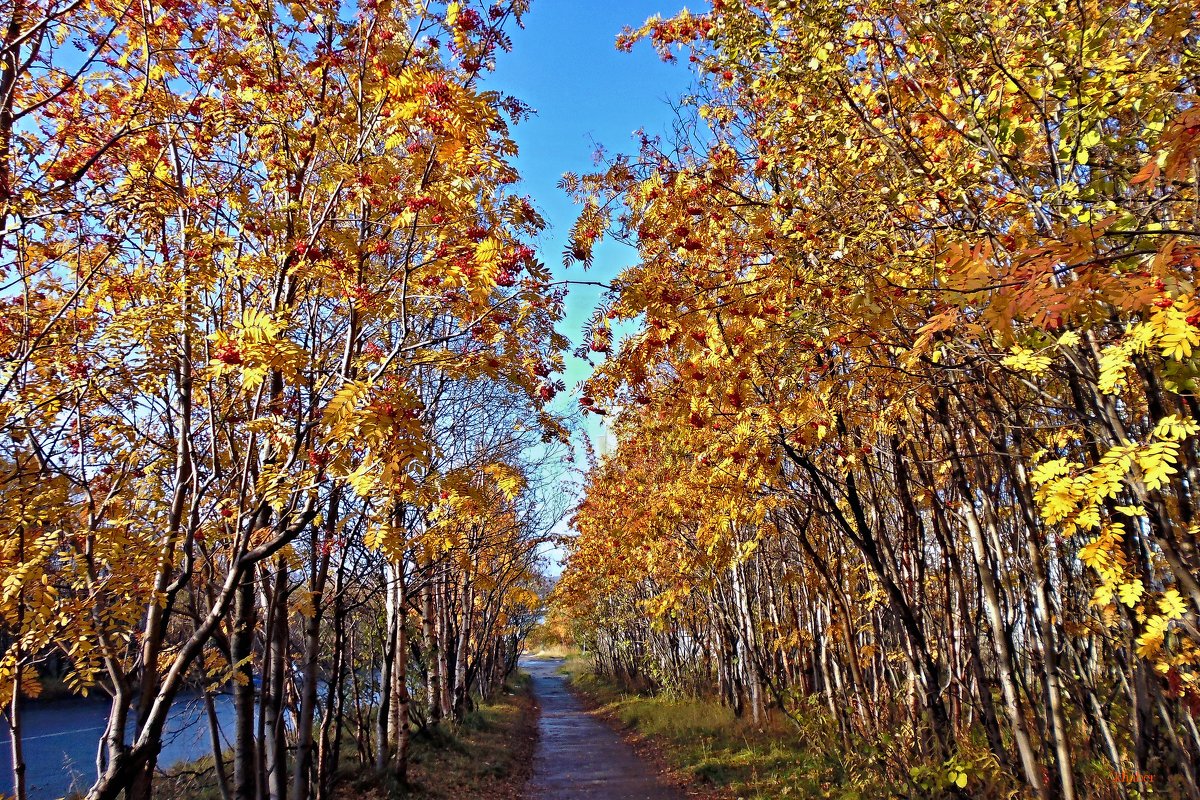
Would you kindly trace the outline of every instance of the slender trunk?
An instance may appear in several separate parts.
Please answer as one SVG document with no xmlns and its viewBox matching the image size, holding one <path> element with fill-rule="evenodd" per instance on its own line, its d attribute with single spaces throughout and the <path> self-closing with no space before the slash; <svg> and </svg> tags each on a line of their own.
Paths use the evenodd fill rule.
<svg viewBox="0 0 1200 800">
<path fill-rule="evenodd" d="M 344 718 L 345 696 L 345 667 L 349 653 L 349 648 L 345 629 L 346 603 L 343 595 L 346 569 L 345 558 L 339 558 L 334 585 L 334 600 L 332 624 L 334 635 L 334 659 L 326 695 L 326 702 L 321 722 L 319 750 L 317 760 L 317 800 L 323 800 L 331 795 L 333 777 L 340 763 L 340 749 Z M 295 800 L 303 800 L 298 794 Z"/>
<path fill-rule="evenodd" d="M 288 598 L 289 588 L 286 562 L 281 558 L 276 566 L 274 588 L 272 594 L 273 607 L 272 624 L 269 630 L 270 668 L 263 683 L 270 686 L 262 700 L 264 734 L 263 741 L 265 776 L 265 786 L 270 800 L 287 800 L 287 753 L 283 715 L 286 696 L 286 672 L 290 662 L 288 650 L 289 630 Z"/>
<path fill-rule="evenodd" d="M 876 538 L 868 523 L 853 472 L 847 474 L 844 481 L 845 501 L 844 507 L 834 496 L 827 477 L 807 458 L 796 451 L 785 439 L 782 444 L 789 457 L 808 474 L 825 505 L 825 510 L 864 558 L 868 566 L 881 583 L 891 608 L 907 635 L 912 652 L 912 668 L 920 680 L 924 702 L 930 718 L 926 729 L 940 753 L 948 753 L 952 746 L 949 716 L 941 696 L 940 668 L 933 656 L 925 633 L 911 605 L 883 562 Z M 841 509 L 848 505 L 849 518 Z"/>
<path fill-rule="evenodd" d="M 1033 593 L 1036 622 L 1043 653 L 1043 668 L 1048 704 L 1048 728 L 1054 752 L 1063 800 L 1075 800 L 1076 796 L 1071 757 L 1070 733 L 1063 707 L 1061 683 L 1055 632 L 1049 594 L 1049 581 L 1039 542 L 1033 537 L 1032 515 L 1027 515 L 1028 532 L 1023 537 L 1030 570 L 1031 588 Z M 1018 484 L 1028 487 L 1023 466 L 1017 461 Z"/>
<path fill-rule="evenodd" d="M 22 708 L 21 695 L 23 690 L 22 683 L 22 659 L 20 638 L 23 613 L 23 603 L 19 603 L 18 617 L 17 640 L 13 646 L 15 652 L 14 659 L 16 664 L 12 680 L 12 696 L 9 704 L 7 724 L 10 738 L 10 750 L 13 781 L 13 800 L 27 800 L 26 779 L 26 765 L 23 752 L 23 741 L 21 712 Z M 24 561 L 23 551 L 19 560 Z M 24 537 L 22 533 L 22 551 Z"/>
<path fill-rule="evenodd" d="M 395 610 L 395 597 L 389 574 L 390 566 L 385 566 L 383 573 L 386 608 L 386 629 L 381 654 L 382 660 L 379 676 L 379 700 L 375 723 L 376 732 L 375 769 L 381 773 L 387 768 L 390 757 L 389 725 L 392 694 L 393 669 L 395 657 L 397 614 Z"/>
<path fill-rule="evenodd" d="M 751 719 L 757 725 L 762 721 L 764 714 L 763 702 L 754 649 L 755 645 L 752 620 L 751 620 L 742 567 L 736 563 L 732 566 L 731 573 L 735 620 L 739 643 L 739 660 L 743 673 L 743 679 L 746 687 Z"/>
<path fill-rule="evenodd" d="M 296 800 L 305 800 L 309 798 L 314 763 L 314 722 L 317 702 L 321 623 L 326 605 L 324 598 L 328 575 L 331 551 L 331 543 L 327 538 L 322 546 L 318 546 L 318 532 L 314 529 L 310 560 L 312 603 L 312 612 L 305 624 L 304 639 L 303 675 L 301 689 L 300 705 L 296 722 L 296 734 L 297 740 L 292 787 L 292 797 Z M 337 499 L 330 499 L 331 512 L 326 521 L 336 519 Z"/>
<path fill-rule="evenodd" d="M 387 569 L 391 574 L 389 580 L 387 612 L 393 659 L 391 681 L 385 688 L 390 693 L 387 737 L 389 748 L 393 753 L 397 753 L 401 727 L 408 722 L 401 717 L 398 683 L 407 677 L 401 674 L 400 665 L 405 655 L 401 650 L 405 611 L 401 585 L 403 578 L 404 565 L 402 560 L 400 564 L 388 565 Z"/>
<path fill-rule="evenodd" d="M 980 582 L 986 614 L 991 630 L 998 675 L 1018 754 L 1027 783 L 1045 800 L 1051 795 L 1042 778 L 1041 769 L 1037 762 L 1013 672 L 1013 660 L 1000 607 L 998 592 L 986 554 L 986 545 L 981 527 L 973 505 L 969 500 L 963 500 L 962 510 L 970 540 Z M 965 499 L 971 496 L 964 484 L 960 488 Z"/>
<path fill-rule="evenodd" d="M 1176 725 L 1162 700 L 1161 693 L 1156 691 L 1154 699 L 1155 707 L 1163 724 L 1162 728 L 1170 745 L 1169 751 L 1173 757 L 1174 767 L 1184 779 L 1184 787 L 1189 800 L 1200 800 L 1200 792 L 1197 788 L 1193 757 L 1182 744 L 1175 732 Z"/>
<path fill-rule="evenodd" d="M 469 574 L 464 573 L 461 594 L 461 615 L 458 640 L 455 656 L 453 711 L 455 721 L 461 721 L 465 716 L 468 706 L 469 699 L 468 695 L 469 689 L 467 675 L 467 661 L 470 651 L 470 640 L 472 619 L 473 593 Z"/>
<path fill-rule="evenodd" d="M 422 606 L 422 635 L 424 643 L 424 660 L 426 672 L 426 701 L 429 724 L 436 727 L 442 718 L 441 695 L 441 673 L 439 668 L 440 650 L 435 614 L 434 599 L 434 579 L 432 575 L 426 578 L 421 590 Z"/>
<path fill-rule="evenodd" d="M 404 563 L 398 566 L 397 585 L 397 596 L 398 618 L 396 633 L 396 657 L 395 672 L 393 677 L 394 697 L 393 701 L 398 719 L 394 773 L 397 779 L 402 785 L 406 783 L 410 737 L 409 713 L 410 697 L 407 684 L 408 648 L 407 629 L 405 623 L 405 610 L 407 601 Z"/>
<path fill-rule="evenodd" d="M 999 725 L 999 721 L 986 674 L 980 646 L 980 638 L 974 625 L 967 625 L 961 633 L 968 647 L 970 666 L 975 679 L 979 707 L 990 748 L 1002 766 L 1007 767 L 1010 762 L 1010 756 L 1004 744 Z M 976 594 L 967 583 L 958 551 L 950 537 L 950 529 L 945 510 L 939 505 L 934 508 L 932 529 L 946 554 L 951 574 L 958 589 L 957 593 L 959 613 L 964 621 L 977 619 L 969 604 L 969 598 Z M 929 485 L 935 485 L 931 471 L 916 458 L 919 477 Z M 907 481 L 901 483 L 907 497 Z M 905 472 L 897 473 L 906 476 Z"/>
<path fill-rule="evenodd" d="M 253 643 L 256 621 L 256 596 L 253 570 L 246 570 L 238 587 L 233 609 L 233 630 L 230 638 L 231 656 L 234 667 L 234 677 L 232 689 L 236 718 L 233 777 L 234 800 L 257 800 L 257 784 L 255 727 L 255 694 L 253 660 Z"/>
<path fill-rule="evenodd" d="M 1026 782 L 1044 800 L 1051 797 L 1050 789 L 1043 779 L 1042 770 L 1037 760 L 1014 674 L 1014 661 L 1003 613 L 999 591 L 988 555 L 989 544 L 974 502 L 975 493 L 971 492 L 962 458 L 956 444 L 956 433 L 951 426 L 947 404 L 944 398 L 938 402 L 938 421 L 943 429 L 952 460 L 953 474 L 961 498 L 961 515 L 968 533 L 992 640 L 998 675 L 1013 738 Z M 989 506 L 984 506 L 985 520 L 990 526 L 994 519 Z M 993 541 L 998 536 L 994 530 L 988 530 Z M 982 502 L 989 503 L 985 495 Z"/>
<path fill-rule="evenodd" d="M 232 796 L 229 784 L 219 722 L 212 694 L 206 689 L 203 695 L 207 720 L 216 776 L 217 786 L 222 800 L 231 800 Z"/>
<path fill-rule="evenodd" d="M 439 577 L 439 590 L 437 594 L 437 618 L 438 622 L 437 639 L 440 644 L 437 655 L 438 686 L 440 690 L 439 702 L 442 717 L 452 713 L 453 704 L 452 691 L 452 678 L 450 669 L 452 644 L 450 618 L 450 583 L 448 569 L 443 568 Z"/>
</svg>

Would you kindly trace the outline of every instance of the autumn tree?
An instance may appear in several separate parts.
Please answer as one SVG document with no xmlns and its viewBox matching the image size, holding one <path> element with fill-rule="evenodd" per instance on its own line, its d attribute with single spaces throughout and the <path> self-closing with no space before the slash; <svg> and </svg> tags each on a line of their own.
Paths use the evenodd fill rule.
<svg viewBox="0 0 1200 800">
<path fill-rule="evenodd" d="M 149 797 L 167 711 L 184 685 L 229 683 L 237 711 L 236 740 L 226 793 L 238 799 L 326 794 L 337 763 L 313 749 L 329 746 L 333 717 L 315 721 L 326 612 L 343 625 L 352 570 L 369 563 L 386 573 L 389 593 L 405 578 L 411 525 L 438 506 L 437 386 L 446 383 L 502 386 L 516 417 L 551 441 L 564 431 L 541 407 L 554 395 L 561 299 L 528 242 L 543 224 L 528 199 L 515 195 L 509 126 L 528 112 L 520 102 L 479 85 L 526 3 L 303 2 L 250 4 L 58 2 L 13 4 L 6 10 L 0 119 L 0 193 L 5 303 L 0 322 L 7 360 L 0 384 L 4 508 L 17 510 L 4 525 L 4 624 L 12 636 L 0 669 L 16 729 L 21 692 L 36 692 L 33 662 L 55 646 L 71 658 L 73 684 L 105 690 L 113 700 L 92 798 Z M 527 557 L 494 588 L 483 629 L 462 640 L 463 664 L 490 664 L 536 561 Z M 397 657 L 412 598 L 392 593 L 391 658 Z M 520 488 L 493 476 L 500 487 L 480 514 L 505 514 Z M 303 629 L 302 694 L 290 690 L 293 635 Z M 300 720 L 298 762 L 289 778 L 289 734 L 282 720 L 289 710 Z M 512 454 L 485 441 L 474 481 Z M 529 519 L 515 516 L 505 524 L 515 540 L 530 538 Z M 491 691 L 503 671 L 477 675 L 472 685 Z M 448 612 L 477 617 L 474 594 Z M 383 556 L 342 555 L 349 541 Z M 333 666 L 346 676 L 354 664 L 338 652 Z M 466 676 L 452 686 L 467 700 Z"/>
<path fill-rule="evenodd" d="M 870 5 L 715 2 L 707 13 L 652 20 L 618 40 L 623 47 L 648 37 L 667 58 L 687 57 L 700 79 L 689 138 L 665 143 L 646 137 L 636 155 L 617 157 L 602 174 L 564 179 L 584 204 L 567 256 L 584 261 L 605 231 L 639 247 L 641 263 L 621 273 L 596 319 L 589 349 L 611 354 L 589 383 L 584 408 L 622 407 L 618 455 L 594 473 L 579 515 L 580 539 L 560 596 L 573 607 L 617 645 L 631 641 L 639 664 L 685 676 L 681 649 L 700 637 L 719 637 L 725 662 L 708 665 L 731 700 L 759 713 L 755 691 L 786 712 L 796 691 L 822 694 L 843 733 L 879 738 L 906 703 L 911 736 L 937 774 L 889 777 L 954 790 L 979 773 L 966 732 L 981 729 L 993 764 L 1038 796 L 1091 796 L 1124 788 L 1088 782 L 1077 767 L 1088 752 L 1196 797 L 1195 580 L 1190 465 L 1196 457 L 1191 356 L 1200 334 L 1194 309 L 1196 127 L 1193 11 L 1172 6 Z M 669 635 L 666 650 L 645 650 L 647 608 Z M 669 566 L 681 546 L 703 556 L 676 575 Z M 609 329 L 624 320 L 645 321 L 630 337 L 615 343 Z M 636 453 L 674 453 L 665 475 Z M 595 607 L 598 581 L 615 609 Z M 1127 713 L 1113 714 L 1113 684 Z M 869 685 L 868 704 L 847 702 Z"/>
</svg>

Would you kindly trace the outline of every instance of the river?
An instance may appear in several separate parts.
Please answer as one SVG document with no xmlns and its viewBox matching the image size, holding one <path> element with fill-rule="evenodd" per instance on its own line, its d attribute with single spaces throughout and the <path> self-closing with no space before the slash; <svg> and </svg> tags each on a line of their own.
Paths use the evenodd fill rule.
<svg viewBox="0 0 1200 800">
<path fill-rule="evenodd" d="M 97 750 L 106 722 L 109 708 L 107 697 L 90 699 L 77 698 L 27 703 L 23 712 L 23 737 L 28 800 L 55 800 L 77 792 L 86 791 L 94 781 Z M 165 728 L 159 767 L 164 768 L 211 754 L 208 720 L 201 695 L 188 694 L 178 698 L 172 707 Z M 0 794 L 11 796 L 13 789 L 10 755 L 10 739 L 4 729 L 0 735 Z M 234 712 L 231 695 L 224 694 L 214 697 L 219 722 L 225 732 L 233 729 Z"/>
</svg>

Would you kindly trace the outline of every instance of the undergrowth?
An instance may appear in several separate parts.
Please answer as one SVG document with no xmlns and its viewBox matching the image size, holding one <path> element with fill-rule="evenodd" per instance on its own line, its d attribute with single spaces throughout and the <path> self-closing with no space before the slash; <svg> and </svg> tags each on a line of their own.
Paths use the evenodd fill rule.
<svg viewBox="0 0 1200 800">
<path fill-rule="evenodd" d="M 782 798 L 830 798 L 834 800 L 863 800 L 880 798 L 1015 797 L 1006 779 L 987 764 L 987 755 L 977 759 L 971 746 L 965 746 L 959 756 L 969 777 L 965 793 L 950 785 L 950 771 L 945 764 L 904 763 L 901 759 L 912 759 L 913 753 L 895 736 L 880 741 L 852 740 L 850 749 L 845 747 L 835 723 L 814 706 L 798 710 L 795 721 L 776 713 L 757 726 L 715 700 L 646 695 L 627 692 L 613 682 L 595 675 L 587 658 L 569 657 L 562 667 L 575 689 L 598 706 L 604 715 L 657 748 L 676 771 L 729 797 L 750 800 Z"/>
<path fill-rule="evenodd" d="M 415 731 L 411 739 L 407 785 L 400 785 L 392 776 L 378 774 L 372 766 L 354 762 L 354 745 L 349 733 L 343 744 L 343 763 L 334 792 L 334 800 L 464 800 L 518 800 L 530 768 L 537 729 L 536 708 L 530 695 L 528 675 L 517 673 L 491 703 L 480 705 L 456 725 L 447 723 L 426 732 Z M 221 800 L 212 756 L 171 768 L 155 782 L 155 797 L 176 800 Z"/>
<path fill-rule="evenodd" d="M 537 725 L 535 708 L 529 693 L 528 676 L 520 672 L 493 703 L 482 705 L 467 714 L 458 725 L 444 725 L 425 734 L 414 734 L 409 757 L 408 783 L 405 787 L 380 778 L 369 770 L 362 771 L 356 778 L 346 782 L 337 794 L 338 800 L 398 800 L 402 798 L 421 798 L 425 800 L 459 800 L 466 797 L 484 800 L 517 800 L 530 769 Z"/>
</svg>

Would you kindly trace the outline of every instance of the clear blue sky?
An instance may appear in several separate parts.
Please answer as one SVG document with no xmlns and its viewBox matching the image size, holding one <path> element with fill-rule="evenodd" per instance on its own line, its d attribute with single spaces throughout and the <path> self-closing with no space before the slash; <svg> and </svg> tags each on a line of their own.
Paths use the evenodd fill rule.
<svg viewBox="0 0 1200 800">
<path fill-rule="evenodd" d="M 692 81 L 684 64 L 664 64 L 649 45 L 643 41 L 630 53 L 617 52 L 614 38 L 626 26 L 638 27 L 652 15 L 672 16 L 682 8 L 682 0 L 534 0 L 523 29 L 511 31 L 514 51 L 498 55 L 496 72 L 488 78 L 492 87 L 514 96 L 533 107 L 538 113 L 512 131 L 520 150 L 517 162 L 523 180 L 517 191 L 530 195 L 549 225 L 539 242 L 539 257 L 553 269 L 557 278 L 606 281 L 635 260 L 635 251 L 610 241 L 597 246 L 594 264 L 586 273 L 581 266 L 561 267 L 561 254 L 578 209 L 556 185 L 564 172 L 584 173 L 594 168 L 593 156 L 598 145 L 613 153 L 631 151 L 638 146 L 633 132 L 642 129 L 651 134 L 668 131 L 673 117 L 670 102 L 686 91 Z M 559 329 L 572 340 L 572 350 L 579 344 L 583 326 L 604 292 L 598 287 L 573 286 L 566 301 L 566 316 Z M 562 409 L 576 405 L 578 397 L 577 383 L 589 375 L 591 367 L 567 353 L 565 380 L 569 390 L 554 403 Z M 559 574 L 562 553 L 555 547 L 546 551 L 550 575 Z M 588 414 L 585 430 L 595 443 L 601 428 L 599 418 Z M 577 481 L 569 470 L 556 478 L 564 490 Z M 556 528 L 563 533 L 566 520 L 560 520 Z"/>
<path fill-rule="evenodd" d="M 593 155 L 598 144 L 613 153 L 631 151 L 637 146 L 633 133 L 641 127 L 651 134 L 668 130 L 673 117 L 670 102 L 684 92 L 691 82 L 686 64 L 664 64 L 648 44 L 642 41 L 630 54 L 615 50 L 615 37 L 626 26 L 637 27 L 652 15 L 672 16 L 684 7 L 681 0 L 534 0 L 523 30 L 512 29 L 513 52 L 500 54 L 490 85 L 531 105 L 538 114 L 515 128 L 514 135 L 521 151 L 516 163 L 524 179 L 518 191 L 529 194 L 550 225 L 539 243 L 539 256 L 560 278 L 606 281 L 635 259 L 633 250 L 608 241 L 598 248 L 594 266 L 585 273 L 579 265 L 563 270 L 560 257 L 577 208 L 556 185 L 564 171 L 586 172 L 593 168 Z M 560 328 L 577 346 L 582 328 L 603 292 L 597 287 L 572 287 L 567 303 L 567 317 Z M 568 356 L 565 380 L 570 390 L 591 371 L 586 363 Z M 576 392 L 566 400 L 576 402 Z"/>
</svg>

